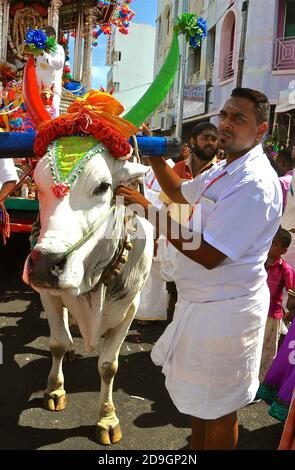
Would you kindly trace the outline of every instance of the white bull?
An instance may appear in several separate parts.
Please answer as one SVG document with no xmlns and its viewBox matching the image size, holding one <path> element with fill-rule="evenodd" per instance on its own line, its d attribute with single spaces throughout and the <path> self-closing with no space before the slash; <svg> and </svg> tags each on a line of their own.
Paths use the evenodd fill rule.
<svg viewBox="0 0 295 470">
<path fill-rule="evenodd" d="M 112 224 L 110 216 L 97 227 L 97 222 L 107 214 L 113 203 L 113 196 L 118 185 L 143 175 L 147 168 L 138 164 L 115 159 L 104 149 L 102 154 L 92 157 L 66 197 L 58 200 L 50 190 L 53 183 L 47 154 L 37 165 L 34 176 L 38 189 L 40 205 L 41 231 L 38 242 L 27 261 L 24 272 L 24 277 L 40 295 L 50 326 L 50 348 L 52 355 L 52 365 L 44 395 L 44 403 L 46 408 L 53 411 L 63 410 L 66 405 L 66 396 L 62 366 L 62 361 L 65 354 L 72 347 L 72 338 L 69 330 L 67 309 L 73 315 L 79 326 L 88 350 L 97 349 L 98 339 L 103 336 L 104 340 L 98 363 L 98 367 L 101 379 L 98 420 L 96 425 L 98 442 L 105 445 L 119 441 L 122 436 L 112 397 L 113 379 L 118 367 L 118 357 L 120 349 L 138 306 L 140 292 L 148 275 L 151 266 L 153 247 L 153 239 L 150 225 L 142 218 L 134 216 L 131 223 L 136 229 L 129 228 L 129 233 L 134 233 L 132 242 L 133 246 L 126 261 L 126 252 L 122 246 L 124 235 L 125 207 L 121 206 L 114 211 Z M 102 281 L 102 274 L 112 272 L 112 263 L 115 259 L 116 269 L 120 263 L 121 271 L 114 279 L 110 278 L 107 287 Z M 88 234 L 92 227 L 96 228 L 87 241 L 67 256 L 64 254 Z"/>
</svg>

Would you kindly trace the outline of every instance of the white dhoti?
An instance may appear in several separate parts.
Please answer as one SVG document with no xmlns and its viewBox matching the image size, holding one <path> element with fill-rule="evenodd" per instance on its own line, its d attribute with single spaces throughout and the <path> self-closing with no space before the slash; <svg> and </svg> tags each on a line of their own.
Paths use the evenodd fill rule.
<svg viewBox="0 0 295 470">
<path fill-rule="evenodd" d="M 162 246 L 166 240 L 160 238 L 159 243 L 157 256 L 153 260 L 151 270 L 148 278 L 140 295 L 140 300 L 138 309 L 135 318 L 139 320 L 146 321 L 167 320 L 167 308 L 168 296 L 166 288 L 166 283 L 161 276 L 161 268 Z"/>
<path fill-rule="evenodd" d="M 60 109 L 61 95 L 59 93 L 55 93 L 53 99 L 53 108 L 55 113 L 55 117 L 58 117 L 60 114 Z"/>
<path fill-rule="evenodd" d="M 259 372 L 265 325 L 269 307 L 269 292 L 266 285 L 256 293 L 248 296 L 226 300 L 200 303 L 193 303 L 180 298 L 177 304 L 173 322 L 169 325 L 152 350 L 151 356 L 154 363 L 161 366 L 166 378 L 166 387 L 175 405 L 180 412 L 203 419 L 216 419 L 237 410 L 253 401 L 259 385 Z"/>
</svg>

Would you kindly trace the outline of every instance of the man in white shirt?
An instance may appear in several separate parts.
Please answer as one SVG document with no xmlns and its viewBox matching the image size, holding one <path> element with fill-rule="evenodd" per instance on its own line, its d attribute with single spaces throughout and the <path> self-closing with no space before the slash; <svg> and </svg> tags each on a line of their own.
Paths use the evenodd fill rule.
<svg viewBox="0 0 295 470">
<path fill-rule="evenodd" d="M 172 201 L 182 204 L 198 204 L 194 211 L 195 216 L 201 213 L 200 243 L 198 247 L 188 248 L 187 236 L 193 232 L 183 229 L 179 238 L 173 238 L 176 223 L 160 209 L 150 208 L 144 197 L 123 187 L 118 189 L 118 194 L 125 197 L 125 205 L 136 203 L 143 205 L 146 216 L 158 214 L 162 216 L 157 226 L 159 233 L 166 232 L 169 240 L 177 249 L 176 282 L 179 298 L 173 321 L 153 348 L 152 358 L 155 363 L 162 366 L 166 379 L 165 384 L 172 399 L 179 411 L 192 416 L 192 450 L 227 450 L 235 448 L 238 438 L 237 410 L 253 401 L 259 385 L 258 377 L 265 325 L 269 306 L 269 293 L 264 265 L 273 238 L 279 226 L 282 209 L 282 192 L 278 178 L 262 149 L 261 141 L 268 128 L 270 106 L 266 96 L 255 90 L 239 88 L 234 90 L 221 111 L 218 130 L 220 147 L 225 151 L 227 158 L 193 180 L 183 183 L 162 159 L 153 159 L 151 163 L 159 184 Z"/>
<path fill-rule="evenodd" d="M 53 89 L 54 96 L 53 97 L 53 108 L 55 112 L 55 117 L 59 116 L 60 105 L 62 89 L 62 78 L 65 59 L 65 54 L 64 49 L 61 45 L 57 44 L 57 50 L 53 53 L 49 53 L 45 52 L 37 57 L 36 64 L 36 71 L 38 84 L 40 93 L 44 87 L 48 90 Z M 56 30 L 51 26 L 46 26 L 44 30 L 47 36 L 56 38 Z"/>
<path fill-rule="evenodd" d="M 13 189 L 15 185 L 18 180 L 17 172 L 14 164 L 13 159 L 0 159 L 0 201 L 4 200 L 7 194 Z"/>
</svg>

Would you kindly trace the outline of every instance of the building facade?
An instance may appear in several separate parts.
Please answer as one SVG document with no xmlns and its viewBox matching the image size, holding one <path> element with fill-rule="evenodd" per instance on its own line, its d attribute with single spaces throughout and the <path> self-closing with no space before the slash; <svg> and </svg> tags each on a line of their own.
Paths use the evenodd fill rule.
<svg viewBox="0 0 295 470">
<path fill-rule="evenodd" d="M 293 110 L 295 99 L 294 83 L 295 69 L 295 0 L 189 0 L 188 10 L 202 16 L 208 21 L 208 35 L 200 48 L 194 51 L 187 48 L 185 56 L 185 65 L 183 73 L 183 113 L 177 103 L 170 113 L 173 114 L 173 123 L 169 131 L 174 134 L 176 129 L 175 123 L 182 117 L 184 141 L 195 124 L 201 121 L 210 120 L 216 123 L 220 108 L 236 86 L 240 86 L 258 89 L 267 95 L 272 105 L 272 115 L 271 124 L 277 126 L 282 141 L 294 141 L 292 134 Z M 173 2 L 158 0 L 157 43 L 164 34 L 166 26 L 162 24 L 169 5 L 173 14 L 170 20 L 170 31 L 173 26 L 173 18 L 185 11 L 186 1 Z M 179 77 L 175 81 L 172 95 L 174 100 L 180 100 L 181 92 L 176 89 L 180 81 Z M 159 129 L 159 119 L 155 118 L 163 112 L 159 110 L 153 115 L 152 123 L 155 130 Z M 156 56 L 155 70 L 159 69 L 161 58 Z M 163 106 L 170 102 L 169 97 Z M 177 4 L 178 12 L 174 11 Z"/>
<path fill-rule="evenodd" d="M 175 20 L 182 10 L 182 0 L 177 1 L 165 0 L 158 0 L 156 27 L 155 58 L 154 69 L 154 74 L 156 77 L 164 62 L 172 40 L 173 26 Z M 176 121 L 179 86 L 180 73 L 178 73 L 170 91 L 157 110 L 153 114 L 151 117 L 151 127 L 156 133 L 174 134 Z"/>
<path fill-rule="evenodd" d="M 93 29 L 95 25 L 106 22 L 113 13 L 116 6 L 114 2 L 110 2 L 109 6 L 98 8 L 96 0 L 38 0 L 34 1 L 28 0 L 19 1 L 15 0 L 0 0 L 0 62 L 7 62 L 10 64 L 15 65 L 18 70 L 23 70 L 28 57 L 25 47 L 24 41 L 28 28 L 43 28 L 48 24 L 53 26 L 57 32 L 59 40 L 59 33 L 63 31 L 64 35 L 75 32 L 75 38 L 73 64 L 73 78 L 82 81 L 84 88 L 91 89 L 92 51 Z"/>
<path fill-rule="evenodd" d="M 155 28 L 147 24 L 140 24 L 132 23 L 129 29 L 129 34 L 125 36 L 115 30 L 109 38 L 107 50 L 106 64 L 110 66 L 107 78 L 107 91 L 114 89 L 114 95 L 124 107 L 126 113 L 136 104 L 149 87 L 153 80 L 155 41 Z"/>
</svg>

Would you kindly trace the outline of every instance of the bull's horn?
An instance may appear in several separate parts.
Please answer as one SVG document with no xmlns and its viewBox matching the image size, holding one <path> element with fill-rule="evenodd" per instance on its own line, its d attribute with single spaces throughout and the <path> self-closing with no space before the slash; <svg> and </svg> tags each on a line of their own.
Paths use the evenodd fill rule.
<svg viewBox="0 0 295 470">
<path fill-rule="evenodd" d="M 23 91 L 24 101 L 26 108 L 32 119 L 36 128 L 43 122 L 51 119 L 50 115 L 47 112 L 43 103 L 39 92 L 36 73 L 34 56 L 30 55 L 24 70 Z"/>
</svg>

